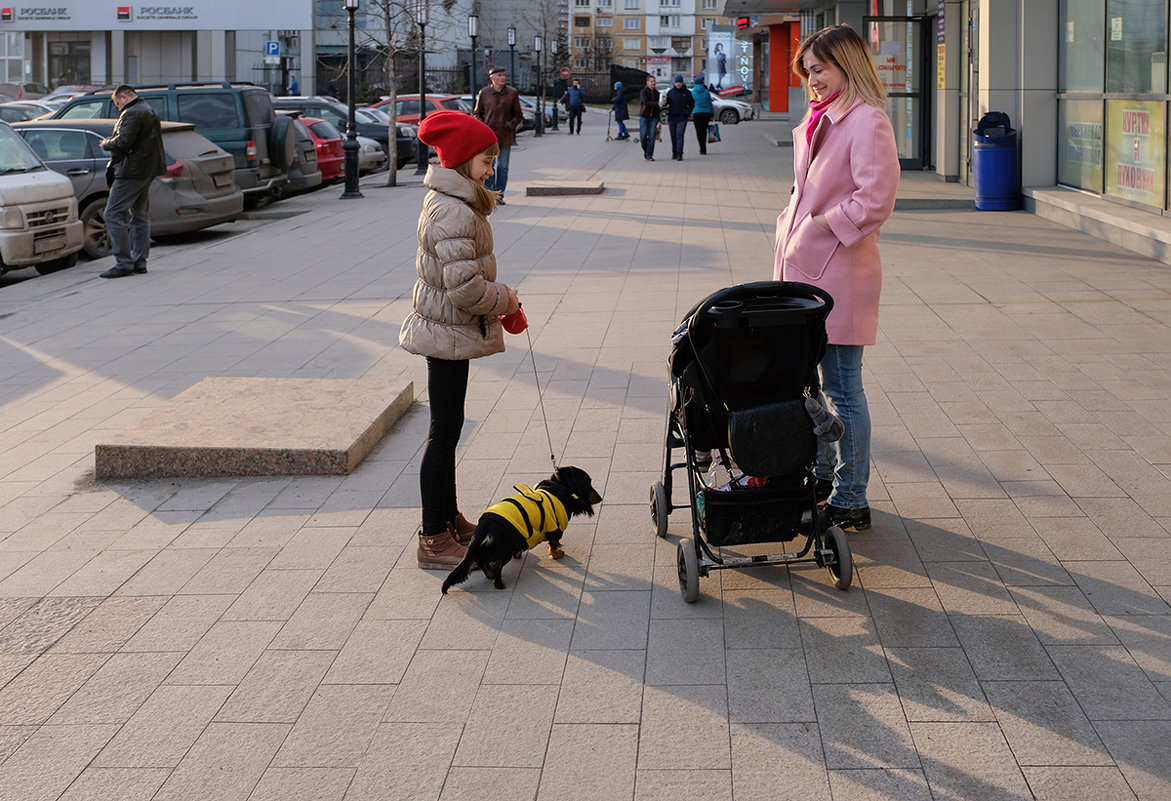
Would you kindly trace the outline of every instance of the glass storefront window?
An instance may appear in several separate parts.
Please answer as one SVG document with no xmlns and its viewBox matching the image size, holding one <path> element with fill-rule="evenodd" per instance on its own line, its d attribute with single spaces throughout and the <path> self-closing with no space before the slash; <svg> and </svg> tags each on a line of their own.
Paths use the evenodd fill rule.
<svg viewBox="0 0 1171 801">
<path fill-rule="evenodd" d="M 1161 94 L 1166 92 L 1167 80 L 1166 46 L 1167 42 L 1167 0 L 1107 0 L 1105 33 L 1107 41 L 1106 92 L 1127 93 Z"/>
<path fill-rule="evenodd" d="M 1059 103 L 1059 127 L 1058 182 L 1065 185 L 1098 193 L 1102 192 L 1103 140 L 1102 100 L 1064 100 Z"/>
<path fill-rule="evenodd" d="M 1101 92 L 1103 87 L 1104 42 L 1105 26 L 1105 0 L 1061 0 L 1059 43 L 1059 92 Z"/>
<path fill-rule="evenodd" d="M 1108 152 L 1105 175 L 1105 194 L 1162 209 L 1164 202 L 1166 167 L 1166 146 L 1165 103 L 1160 101 L 1106 100 L 1106 133 Z"/>
</svg>

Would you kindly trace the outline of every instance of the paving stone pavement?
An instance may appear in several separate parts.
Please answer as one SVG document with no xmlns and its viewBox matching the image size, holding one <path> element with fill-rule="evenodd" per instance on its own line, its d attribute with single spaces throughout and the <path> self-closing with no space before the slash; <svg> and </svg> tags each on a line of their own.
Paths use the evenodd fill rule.
<svg viewBox="0 0 1171 801">
<path fill-rule="evenodd" d="M 728 127 L 708 156 L 645 163 L 636 144 L 603 142 L 604 115 L 589 113 L 584 136 L 524 137 L 514 156 L 508 204 L 492 217 L 502 278 L 520 287 L 557 460 L 590 470 L 605 498 L 595 519 L 573 521 L 559 563 L 532 553 L 506 570 L 505 592 L 476 577 L 442 598 L 439 574 L 414 567 L 418 457 L 427 424 L 424 364 L 396 347 L 414 279 L 415 222 L 423 193 L 409 169 L 394 189 L 380 175 L 363 180 L 364 200 L 337 201 L 338 186 L 273 207 L 268 219 L 159 246 L 146 276 L 103 282 L 101 261 L 3 287 L 0 309 L 0 801 L 535 799 L 873 800 L 1171 799 L 1171 269 L 1029 214 L 933 209 L 895 212 L 881 238 L 886 273 L 879 344 L 867 351 L 867 388 L 874 416 L 873 530 L 849 536 L 858 561 L 854 588 L 841 593 L 814 567 L 719 572 L 701 581 L 699 603 L 682 603 L 675 574 L 675 542 L 691 533 L 687 513 L 675 512 L 665 541 L 653 537 L 646 497 L 661 468 L 669 335 L 688 306 L 718 287 L 771 277 L 773 220 L 788 199 L 792 151 L 772 145 L 785 123 L 757 121 Z M 92 478 L 94 445 L 208 375 L 415 381 L 420 400 L 352 476 L 98 482 Z M 474 362 L 459 470 L 462 509 L 470 514 L 549 471 L 549 452 L 525 336 L 503 354 Z M 603 195 L 524 198 L 526 181 L 604 180 Z M 962 197 L 967 190 L 905 175 L 901 198 Z"/>
</svg>

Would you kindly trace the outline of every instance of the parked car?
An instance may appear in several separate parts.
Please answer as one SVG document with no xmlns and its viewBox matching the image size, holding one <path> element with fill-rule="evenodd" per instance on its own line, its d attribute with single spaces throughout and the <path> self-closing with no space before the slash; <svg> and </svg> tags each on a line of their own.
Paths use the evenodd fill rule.
<svg viewBox="0 0 1171 801">
<path fill-rule="evenodd" d="M 50 114 L 59 108 L 60 104 L 43 102 L 43 101 L 30 100 L 28 101 L 13 101 L 0 103 L 0 120 L 11 123 L 26 121 Z"/>
<path fill-rule="evenodd" d="M 417 149 L 417 126 L 408 123 L 396 122 L 398 133 L 396 140 L 396 163 L 399 168 L 415 160 Z M 355 109 L 356 118 L 386 126 L 390 124 L 390 118 L 385 108 L 359 107 Z"/>
<path fill-rule="evenodd" d="M 243 211 L 243 195 L 233 182 L 234 163 L 231 155 L 198 133 L 193 124 L 164 122 L 161 128 L 167 171 L 153 181 L 150 193 L 152 236 L 185 233 L 236 219 Z M 49 168 L 68 177 L 79 209 L 84 232 L 83 250 L 91 258 L 100 258 L 112 252 L 104 217 L 105 206 L 109 191 L 105 178 L 105 166 L 110 154 L 99 147 L 100 140 L 111 135 L 117 120 L 40 120 L 20 123 L 12 127 Z"/>
<path fill-rule="evenodd" d="M 357 140 L 360 147 L 359 154 L 359 174 L 378 172 L 385 168 L 387 161 L 387 156 L 376 141 L 363 136 L 358 136 Z"/>
<path fill-rule="evenodd" d="M 255 202 L 266 196 L 279 195 L 286 176 L 279 160 L 273 159 L 270 154 L 284 144 L 275 140 L 273 99 L 265 88 L 246 83 L 211 82 L 202 83 L 135 86 L 137 93 L 154 108 L 162 119 L 194 124 L 197 132 L 231 154 L 235 163 L 234 182 L 250 201 Z M 112 89 L 108 88 L 76 96 L 51 116 L 55 119 L 115 119 L 119 113 L 112 101 Z"/>
<path fill-rule="evenodd" d="M 83 94 L 103 89 L 111 89 L 114 87 L 95 85 L 60 85 L 42 98 L 39 99 L 46 102 L 53 101 L 67 101 Z"/>
<path fill-rule="evenodd" d="M 712 92 L 711 97 L 714 111 L 713 121 L 728 125 L 734 125 L 743 120 L 752 120 L 755 116 L 754 108 L 749 103 L 738 100 L 723 98 Z M 665 123 L 667 119 L 667 111 L 663 100 L 664 107 L 660 113 L 660 120 Z M 662 95 L 665 97 L 665 90 Z"/>
<path fill-rule="evenodd" d="M 316 147 L 313 135 L 300 118 L 300 111 L 279 111 L 275 119 L 274 127 L 277 131 L 276 139 L 284 144 L 278 153 L 286 171 L 287 179 L 282 193 L 293 194 L 309 191 L 322 185 L 323 181 L 318 164 Z M 282 135 L 281 128 L 287 129 Z"/>
<path fill-rule="evenodd" d="M 346 130 L 348 122 L 348 106 L 334 99 L 318 96 L 277 97 L 274 102 L 277 109 L 294 110 L 302 111 L 303 115 L 325 120 L 342 133 Z M 368 118 L 355 113 L 356 133 L 377 141 L 385 153 L 389 155 L 389 128 L 387 122 L 371 122 Z M 396 144 L 398 163 L 400 168 L 413 158 L 414 139 L 410 132 L 406 131 L 400 126 L 396 136 Z"/>
<path fill-rule="evenodd" d="M 41 98 L 50 93 L 49 88 L 43 84 L 35 82 L 31 82 L 15 83 L 10 82 L 6 83 L 0 83 L 0 96 L 4 96 L 15 100 Z"/>
<path fill-rule="evenodd" d="M 78 205 L 69 180 L 46 167 L 34 151 L 8 124 L 0 122 L 0 274 L 16 269 L 33 266 L 42 274 L 76 264 L 83 239 L 82 224 L 78 216 Z"/>
<path fill-rule="evenodd" d="M 314 137 L 314 141 L 317 152 L 318 164 L 324 182 L 332 182 L 343 176 L 344 167 L 344 151 L 342 145 L 342 136 L 335 126 L 326 120 L 309 117 L 301 117 L 302 121 Z"/>
<path fill-rule="evenodd" d="M 396 113 L 396 121 L 411 124 L 418 124 L 420 113 L 419 93 L 403 94 L 397 96 L 395 105 Z M 433 94 L 428 93 L 426 98 L 427 102 L 427 113 L 445 110 L 468 112 L 456 95 L 439 93 Z M 377 109 L 388 107 L 389 99 L 384 99 L 371 105 L 370 108 Z"/>
</svg>

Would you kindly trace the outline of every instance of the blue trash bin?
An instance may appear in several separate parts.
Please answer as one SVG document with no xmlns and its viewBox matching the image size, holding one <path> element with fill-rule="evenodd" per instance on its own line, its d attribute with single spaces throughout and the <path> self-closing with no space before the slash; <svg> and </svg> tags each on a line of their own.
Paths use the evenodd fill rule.
<svg viewBox="0 0 1171 801">
<path fill-rule="evenodd" d="M 1020 194 L 1017 176 L 1017 132 L 1011 127 L 1008 115 L 1002 112 L 989 112 L 981 118 L 974 133 L 973 168 L 975 184 L 975 205 L 978 210 L 1015 210 L 1020 208 Z"/>
</svg>

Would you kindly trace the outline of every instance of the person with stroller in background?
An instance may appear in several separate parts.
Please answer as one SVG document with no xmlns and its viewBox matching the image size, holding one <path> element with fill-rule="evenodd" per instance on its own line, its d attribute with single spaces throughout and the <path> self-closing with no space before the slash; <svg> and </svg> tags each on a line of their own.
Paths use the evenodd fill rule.
<svg viewBox="0 0 1171 801">
<path fill-rule="evenodd" d="M 818 499 L 827 501 L 821 513 L 825 524 L 859 532 L 872 527 L 867 492 L 870 467 L 871 421 L 862 379 L 863 348 L 876 342 L 882 273 L 878 242 L 881 227 L 893 211 L 900 169 L 892 125 L 885 111 L 886 93 L 874 67 L 868 45 L 851 27 L 836 24 L 813 33 L 799 46 L 791 65 L 810 98 L 808 113 L 794 131 L 794 186 L 788 206 L 777 220 L 774 279 L 808 283 L 829 291 L 835 302 L 826 324 L 829 345 L 819 367 L 823 399 L 844 424 L 845 433 L 838 442 L 819 441 L 815 471 Z"/>
<path fill-rule="evenodd" d="M 668 124 L 672 146 L 673 160 L 683 161 L 683 149 L 687 125 L 694 105 L 694 99 L 691 92 L 685 87 L 682 74 L 675 74 L 672 88 L 668 90 L 665 96 L 665 103 L 668 115 Z"/>
<path fill-rule="evenodd" d="M 569 134 L 580 134 L 583 114 L 585 109 L 585 93 L 579 79 L 573 79 L 572 84 L 558 101 L 565 105 L 568 113 L 568 120 Z"/>
<path fill-rule="evenodd" d="M 611 99 L 614 120 L 617 124 L 618 132 L 615 139 L 622 140 L 626 140 L 630 138 L 624 122 L 630 117 L 627 105 L 626 92 L 622 82 L 614 82 L 614 93 Z"/>
<path fill-rule="evenodd" d="M 692 118 L 701 156 L 707 154 L 708 129 L 714 114 L 714 107 L 709 90 L 705 84 L 705 74 L 701 72 L 695 76 L 691 92 L 694 102 L 692 114 Z"/>
<path fill-rule="evenodd" d="M 655 76 L 647 76 L 646 83 L 640 93 L 640 141 L 644 154 L 644 160 L 653 161 L 654 148 L 661 109 Z"/>
</svg>

